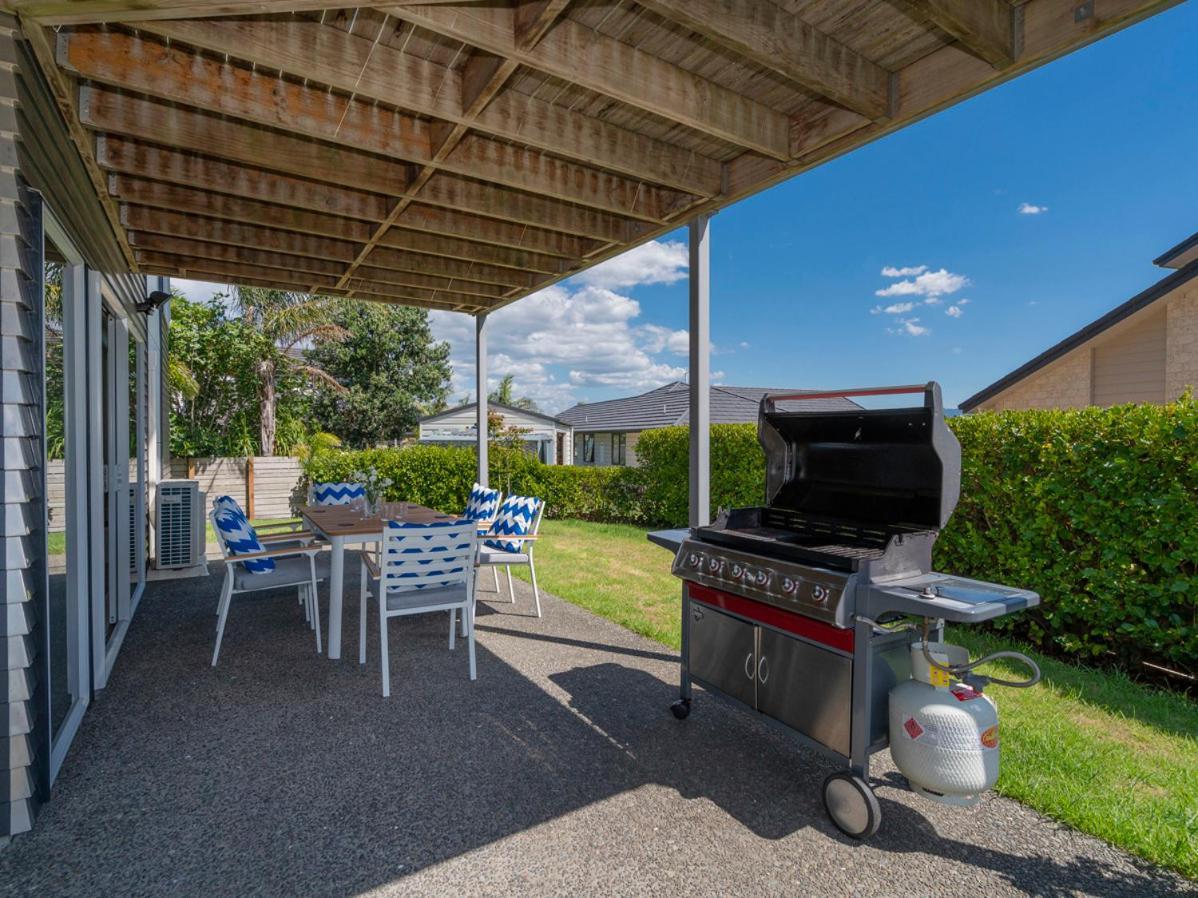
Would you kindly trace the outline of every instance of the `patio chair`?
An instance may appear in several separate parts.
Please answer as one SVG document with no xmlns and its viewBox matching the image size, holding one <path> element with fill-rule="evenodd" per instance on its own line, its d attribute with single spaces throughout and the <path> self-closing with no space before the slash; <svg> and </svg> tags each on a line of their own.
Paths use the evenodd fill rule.
<svg viewBox="0 0 1198 898">
<path fill-rule="evenodd" d="M 312 483 L 309 489 L 309 504 L 319 506 L 350 505 L 356 501 L 365 499 L 365 489 L 364 484 L 345 482 Z"/>
<path fill-rule="evenodd" d="M 475 482 L 473 486 L 465 508 L 463 516 L 476 522 L 479 534 L 485 534 L 490 528 L 493 523 L 502 500 L 502 492 L 497 489 L 491 489 Z M 493 569 L 494 581 L 494 589 L 497 594 L 500 589 L 497 566 Z"/>
<path fill-rule="evenodd" d="M 267 548 L 243 514 L 226 507 L 212 510 L 209 516 L 225 562 L 225 575 L 218 607 L 218 622 L 212 665 L 216 667 L 232 597 L 242 593 L 296 587 L 308 621 L 315 631 L 317 654 L 323 651 L 319 614 L 318 582 L 328 576 L 324 559 L 318 564 L 317 558 L 323 546 L 292 542 Z"/>
<path fill-rule="evenodd" d="M 542 500 L 532 497 L 510 496 L 501 504 L 494 523 L 482 539 L 477 562 L 481 566 L 491 566 L 496 575 L 496 591 L 498 592 L 498 565 L 505 565 L 511 601 L 515 602 L 511 570 L 512 564 L 525 564 L 529 565 L 537 617 L 542 617 L 533 557 L 533 553 L 545 505 Z"/>
<path fill-rule="evenodd" d="M 377 561 L 365 552 L 361 553 L 359 661 L 366 664 L 366 608 L 369 584 L 376 585 L 372 593 L 378 600 L 382 689 L 384 697 L 390 697 L 390 674 L 387 623 L 391 617 L 450 611 L 449 649 L 454 649 L 457 611 L 461 610 L 464 632 L 468 645 L 470 680 L 476 680 L 476 667 L 473 604 L 477 533 L 473 520 L 463 519 L 451 522 L 417 523 L 386 521 L 381 536 L 381 547 Z"/>
<path fill-rule="evenodd" d="M 284 521 L 260 524 L 253 528 L 260 542 L 266 547 L 276 547 L 287 544 L 308 545 L 318 540 L 315 534 L 303 527 L 303 519 L 295 518 Z M 213 498 L 212 507 L 213 511 L 228 510 L 240 515 L 248 521 L 248 517 L 237 500 L 228 494 Z M 304 607 L 306 620 L 312 624 L 309 605 L 304 600 L 300 589 L 299 603 Z M 281 531 L 276 533 L 266 532 L 271 530 Z"/>
</svg>

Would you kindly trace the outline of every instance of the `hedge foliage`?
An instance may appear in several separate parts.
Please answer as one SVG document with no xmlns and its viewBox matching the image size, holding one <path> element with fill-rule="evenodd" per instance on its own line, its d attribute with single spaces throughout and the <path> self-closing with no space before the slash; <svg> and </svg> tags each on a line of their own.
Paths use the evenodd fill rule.
<svg viewBox="0 0 1198 898">
<path fill-rule="evenodd" d="M 949 420 L 963 448 L 961 501 L 936 545 L 935 564 L 938 570 L 1034 589 L 1044 597 L 1040 608 L 995 622 L 996 626 L 1055 653 L 1133 666 L 1147 659 L 1198 671 L 1198 403 L 1188 397 L 1172 405 L 971 415 Z M 633 523 L 646 526 L 685 525 L 688 500 L 688 433 L 681 427 L 644 432 L 636 444 L 639 468 L 547 466 L 519 450 L 493 445 L 490 450 L 491 483 L 505 491 L 545 498 L 548 516 Z M 476 471 L 473 449 L 415 446 L 401 449 L 324 453 L 310 463 L 310 474 L 319 480 L 339 480 L 372 465 L 393 481 L 392 496 L 448 510 L 463 507 Z M 753 425 L 715 425 L 711 432 L 712 507 L 755 505 L 763 500 L 764 462 Z"/>
</svg>

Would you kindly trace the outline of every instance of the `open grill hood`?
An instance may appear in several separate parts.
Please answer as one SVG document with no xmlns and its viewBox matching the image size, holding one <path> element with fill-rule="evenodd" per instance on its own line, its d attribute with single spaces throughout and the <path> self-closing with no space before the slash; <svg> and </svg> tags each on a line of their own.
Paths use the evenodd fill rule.
<svg viewBox="0 0 1198 898">
<path fill-rule="evenodd" d="M 922 393 L 923 405 L 893 409 L 864 409 L 811 412 L 780 411 L 777 405 L 794 396 L 774 395 L 762 398 L 759 420 L 759 440 L 766 454 L 766 505 L 810 519 L 834 519 L 873 526 L 886 531 L 939 530 L 947 523 L 958 501 L 960 480 L 960 445 L 944 420 L 940 387 L 934 381 L 924 385 L 859 389 L 802 395 L 805 399 Z"/>
</svg>

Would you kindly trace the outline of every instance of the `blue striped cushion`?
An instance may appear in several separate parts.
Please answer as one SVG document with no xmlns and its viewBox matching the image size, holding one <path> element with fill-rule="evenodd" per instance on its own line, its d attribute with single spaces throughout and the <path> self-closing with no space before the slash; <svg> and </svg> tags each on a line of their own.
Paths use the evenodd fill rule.
<svg viewBox="0 0 1198 898">
<path fill-rule="evenodd" d="M 524 543 L 520 541 L 504 540 L 502 536 L 527 535 L 531 529 L 533 521 L 542 501 L 532 497 L 509 496 L 502 504 L 484 542 L 486 546 L 500 551 L 518 553 L 524 551 Z"/>
<path fill-rule="evenodd" d="M 251 554 L 265 550 L 253 527 L 242 513 L 223 509 L 216 512 L 212 517 L 231 555 Z M 275 568 L 275 560 L 271 558 L 260 558 L 242 562 L 245 569 L 252 574 L 263 574 L 272 572 Z"/>
<path fill-rule="evenodd" d="M 232 511 L 245 517 L 245 513 L 236 499 L 229 495 L 222 495 L 215 498 L 212 503 L 213 509 L 218 511 L 225 510 Z"/>
<path fill-rule="evenodd" d="M 347 505 L 365 496 L 365 487 L 359 483 L 338 483 L 317 483 L 313 485 L 313 504 L 324 506 L 333 505 Z"/>
<path fill-rule="evenodd" d="M 398 588 L 418 589 L 443 587 L 464 581 L 462 575 L 474 561 L 470 556 L 454 558 L 446 567 L 443 556 L 452 553 L 468 553 L 471 546 L 470 537 L 473 532 L 473 521 L 468 518 L 455 521 L 428 523 L 417 523 L 397 521 L 387 521 L 384 535 L 387 548 L 387 575 L 401 580 L 427 574 L 444 574 L 450 579 L 414 584 L 408 587 L 391 585 L 390 590 Z M 451 546 L 428 546 L 435 538 L 445 532 L 468 527 L 462 542 Z M 442 562 L 442 568 L 428 568 Z"/>
<path fill-rule="evenodd" d="M 499 503 L 499 490 L 487 488 L 476 482 L 473 487 L 464 512 L 465 518 L 476 521 L 489 521 L 495 517 Z"/>
</svg>

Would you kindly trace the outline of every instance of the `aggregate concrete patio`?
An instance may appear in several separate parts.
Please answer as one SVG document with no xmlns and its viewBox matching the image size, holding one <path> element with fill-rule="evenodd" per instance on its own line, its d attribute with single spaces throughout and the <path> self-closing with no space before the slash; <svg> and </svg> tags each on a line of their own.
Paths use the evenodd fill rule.
<svg viewBox="0 0 1198 898">
<path fill-rule="evenodd" d="M 316 654 L 293 593 L 258 594 L 233 605 L 219 668 L 209 668 L 221 565 L 209 579 L 150 584 L 110 684 L 90 710 L 35 830 L 0 851 L 0 895 L 353 895 L 362 894 L 743 895 L 1193 895 L 1195 885 L 1132 861 L 1122 852 L 1046 820 L 1015 802 L 990 796 L 976 809 L 942 808 L 914 798 L 882 755 L 875 766 L 883 812 L 882 831 L 866 845 L 844 838 L 825 817 L 818 792 L 831 763 L 798 747 L 783 732 L 699 693 L 690 720 L 679 723 L 666 711 L 676 689 L 676 658 L 670 651 L 563 601 L 545 595 L 543 620 L 532 618 L 530 592 L 518 583 L 519 603 L 495 602 L 486 576 L 479 616 L 479 680 L 469 682 L 464 647 L 448 652 L 446 615 L 392 623 L 393 698 L 380 697 L 376 626 L 370 625 L 368 666 L 357 665 L 356 565 L 348 565 L 345 659 L 336 663 Z"/>
</svg>

